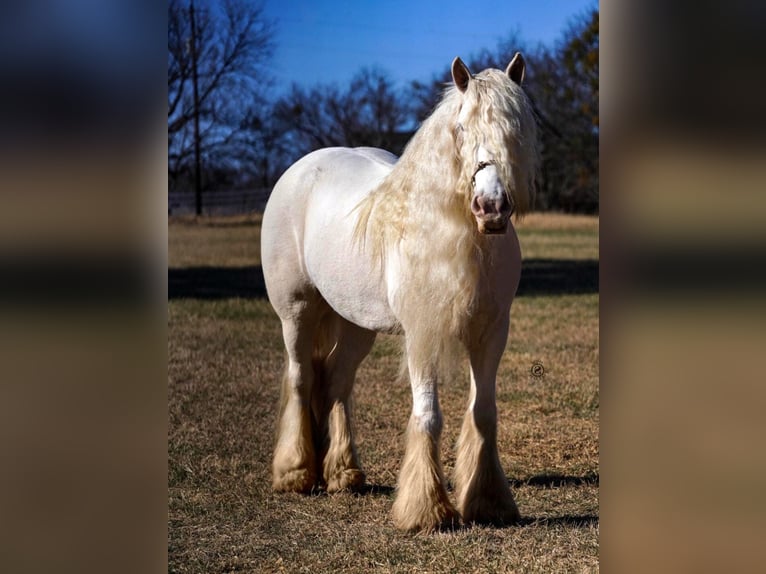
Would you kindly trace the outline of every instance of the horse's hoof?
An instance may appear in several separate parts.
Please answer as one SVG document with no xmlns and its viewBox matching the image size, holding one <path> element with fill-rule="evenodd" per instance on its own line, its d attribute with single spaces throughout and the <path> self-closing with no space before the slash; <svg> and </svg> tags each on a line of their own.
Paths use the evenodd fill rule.
<svg viewBox="0 0 766 574">
<path fill-rule="evenodd" d="M 335 472 L 332 476 L 326 478 L 326 489 L 328 493 L 333 493 L 347 490 L 352 492 L 361 490 L 365 483 L 366 478 L 364 472 L 358 469 L 347 469 Z"/>
<path fill-rule="evenodd" d="M 307 469 L 295 469 L 283 473 L 277 476 L 275 475 L 273 481 L 273 489 L 277 492 L 287 492 L 310 493 L 314 488 L 316 484 L 316 478 L 314 474 Z"/>
<path fill-rule="evenodd" d="M 397 529 L 409 532 L 419 532 L 430 533 L 436 531 L 451 530 L 457 528 L 460 524 L 460 516 L 451 504 L 447 502 L 446 504 L 439 504 L 430 508 L 421 508 L 419 512 L 413 513 L 409 513 L 399 508 L 395 505 L 393 511 L 393 518 L 394 524 Z"/>
<path fill-rule="evenodd" d="M 515 524 L 519 522 L 521 517 L 518 509 L 509 491 L 508 496 L 501 499 L 494 498 L 490 498 L 474 500 L 464 506 L 461 513 L 463 520 L 466 524 L 472 523 L 479 524 L 490 524 L 496 526 L 506 526 Z"/>
</svg>

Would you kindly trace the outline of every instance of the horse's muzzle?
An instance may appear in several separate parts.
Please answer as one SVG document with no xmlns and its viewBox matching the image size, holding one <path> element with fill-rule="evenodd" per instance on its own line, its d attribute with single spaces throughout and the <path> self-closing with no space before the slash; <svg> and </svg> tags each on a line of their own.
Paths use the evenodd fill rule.
<svg viewBox="0 0 766 574">
<path fill-rule="evenodd" d="M 488 200 L 479 196 L 474 196 L 471 205 L 471 210 L 476 219 L 479 232 L 488 235 L 497 235 L 506 233 L 508 227 L 508 223 L 513 210 L 512 206 L 505 196 L 499 199 Z"/>
</svg>

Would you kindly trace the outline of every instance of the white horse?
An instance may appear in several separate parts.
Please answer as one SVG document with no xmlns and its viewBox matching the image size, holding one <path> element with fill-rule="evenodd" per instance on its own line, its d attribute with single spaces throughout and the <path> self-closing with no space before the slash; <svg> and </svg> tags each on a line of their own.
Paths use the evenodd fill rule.
<svg viewBox="0 0 766 574">
<path fill-rule="evenodd" d="M 308 492 L 322 485 L 329 492 L 363 487 L 365 476 L 360 467 L 351 427 L 349 402 L 357 368 L 372 347 L 377 332 L 404 333 L 413 404 L 393 511 L 394 525 L 403 530 L 431 530 L 456 522 L 512 523 L 520 517 L 497 452 L 495 388 L 498 365 L 507 342 L 510 306 L 520 279 L 521 257 L 517 236 L 509 222 L 512 211 L 522 215 L 530 206 L 539 162 L 535 118 L 521 86 L 525 71 L 524 58 L 517 52 L 504 72 L 490 68 L 474 76 L 458 57 L 452 63 L 453 86 L 411 140 L 400 159 L 383 150 L 368 148 L 331 148 L 314 151 L 291 166 L 274 187 L 262 220 L 262 265 L 270 301 L 281 320 L 287 356 L 273 466 L 273 488 L 278 491 Z M 471 385 L 468 406 L 459 440 L 454 480 L 456 508 L 449 499 L 439 458 L 439 444 L 442 422 L 436 386 L 454 364 L 454 343 L 462 344 L 468 352 Z"/>
</svg>

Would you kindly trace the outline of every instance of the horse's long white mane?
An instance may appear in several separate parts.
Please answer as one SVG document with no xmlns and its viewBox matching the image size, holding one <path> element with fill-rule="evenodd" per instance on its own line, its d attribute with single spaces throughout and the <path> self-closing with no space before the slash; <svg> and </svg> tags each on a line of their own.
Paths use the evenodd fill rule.
<svg viewBox="0 0 766 574">
<path fill-rule="evenodd" d="M 475 76 L 464 93 L 450 87 L 433 113 L 415 134 L 390 174 L 359 206 L 360 216 L 355 235 L 371 248 L 372 253 L 383 260 L 392 249 L 397 249 L 401 265 L 398 291 L 393 305 L 407 335 L 409 355 L 417 358 L 416 364 L 431 364 L 463 330 L 466 318 L 471 315 L 482 266 L 487 260 L 485 249 L 488 239 L 479 233 L 470 208 L 472 189 L 471 179 L 478 162 L 477 155 L 480 146 L 492 153 L 502 183 L 513 199 L 517 219 L 529 210 L 534 195 L 538 161 L 536 125 L 531 106 L 522 89 L 499 70 L 489 69 Z"/>
</svg>

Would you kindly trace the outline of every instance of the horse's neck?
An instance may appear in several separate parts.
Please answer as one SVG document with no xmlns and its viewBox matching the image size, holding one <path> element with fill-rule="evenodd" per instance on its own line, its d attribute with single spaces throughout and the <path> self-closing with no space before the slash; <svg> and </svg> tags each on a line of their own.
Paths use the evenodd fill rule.
<svg viewBox="0 0 766 574">
<path fill-rule="evenodd" d="M 456 158 L 453 128 L 457 110 L 450 100 L 446 105 L 440 105 L 415 134 L 402 155 L 389 174 L 360 206 L 358 223 L 355 232 L 356 237 L 369 239 L 373 255 L 381 256 L 393 250 L 406 261 L 419 261 L 421 252 L 436 254 L 445 259 L 453 256 L 465 261 L 477 244 L 476 227 L 473 223 L 466 196 L 459 189 L 466 184 L 460 182 L 461 174 Z"/>
<path fill-rule="evenodd" d="M 445 206 L 453 202 L 459 202 L 460 198 L 457 192 L 457 172 L 455 164 L 455 143 L 451 132 L 450 119 L 455 112 L 451 107 L 442 105 L 437 108 L 416 133 L 386 179 L 384 185 L 389 191 L 389 200 L 402 202 L 404 208 L 412 209 L 422 205 L 433 207 Z"/>
</svg>

